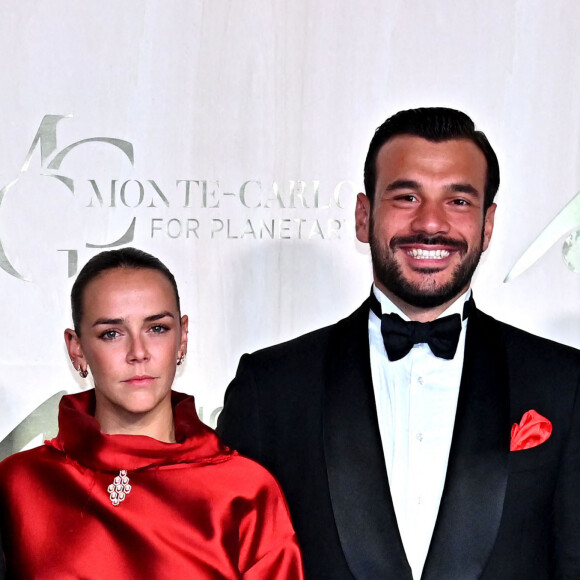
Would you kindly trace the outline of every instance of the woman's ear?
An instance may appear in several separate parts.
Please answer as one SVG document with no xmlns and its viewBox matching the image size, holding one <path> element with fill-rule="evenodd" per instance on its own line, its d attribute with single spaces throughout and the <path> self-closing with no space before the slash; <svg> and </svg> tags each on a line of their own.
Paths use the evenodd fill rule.
<svg viewBox="0 0 580 580">
<path fill-rule="evenodd" d="M 181 337 L 179 351 L 179 357 L 184 358 L 187 352 L 188 334 L 188 316 L 184 314 L 181 318 Z"/>
<path fill-rule="evenodd" d="M 84 379 L 87 375 L 87 365 L 77 333 L 71 329 L 66 329 L 64 332 L 64 337 L 68 353 L 74 368 L 80 375 Z"/>
</svg>

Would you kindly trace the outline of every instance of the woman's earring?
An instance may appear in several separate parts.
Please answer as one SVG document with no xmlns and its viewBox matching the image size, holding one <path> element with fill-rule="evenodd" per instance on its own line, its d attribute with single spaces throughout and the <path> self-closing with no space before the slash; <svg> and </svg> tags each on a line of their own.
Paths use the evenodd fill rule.
<svg viewBox="0 0 580 580">
<path fill-rule="evenodd" d="M 186 354 L 184 353 L 182 354 L 181 354 L 177 360 L 177 365 L 182 365 L 183 361 L 184 362 Z"/>
<path fill-rule="evenodd" d="M 88 370 L 83 370 L 80 364 L 79 363 L 79 368 L 77 369 L 76 365 L 73 359 L 71 357 L 71 363 L 73 364 L 73 368 L 78 372 L 80 377 L 84 379 L 88 376 Z"/>
</svg>

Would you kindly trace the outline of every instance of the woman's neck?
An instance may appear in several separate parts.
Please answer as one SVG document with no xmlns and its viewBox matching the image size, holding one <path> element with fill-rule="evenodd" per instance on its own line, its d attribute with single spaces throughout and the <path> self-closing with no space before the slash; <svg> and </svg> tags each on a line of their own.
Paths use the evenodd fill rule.
<svg viewBox="0 0 580 580">
<path fill-rule="evenodd" d="M 106 434 L 118 434 L 147 436 L 166 443 L 176 443 L 172 407 L 166 405 L 160 406 L 145 413 L 132 413 L 118 407 L 110 408 L 106 405 L 100 405 L 97 398 L 95 418 L 99 424 L 102 432 Z"/>
</svg>

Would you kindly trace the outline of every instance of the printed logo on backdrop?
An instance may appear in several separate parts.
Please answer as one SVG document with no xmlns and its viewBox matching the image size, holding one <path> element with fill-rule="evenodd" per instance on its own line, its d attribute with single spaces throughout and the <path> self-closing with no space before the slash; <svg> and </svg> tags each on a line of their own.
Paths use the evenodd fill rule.
<svg viewBox="0 0 580 580">
<path fill-rule="evenodd" d="M 580 274 L 580 229 L 575 229 L 580 227 L 580 193 L 578 193 L 556 216 L 543 230 L 521 256 L 505 278 L 505 282 L 513 280 L 529 268 L 536 262 L 552 247 L 561 240 L 564 235 L 569 234 L 563 243 L 561 251 L 564 262 L 571 271 Z"/>
<path fill-rule="evenodd" d="M 292 180 L 284 182 L 250 179 L 228 185 L 224 181 L 182 177 L 169 182 L 157 179 L 123 177 L 106 179 L 90 176 L 90 168 L 84 178 L 72 177 L 66 173 L 66 161 L 72 153 L 85 149 L 88 144 L 100 143 L 113 148 L 134 169 L 136 164 L 133 144 L 127 140 L 111 137 L 89 137 L 61 147 L 58 138 L 58 126 L 71 115 L 46 115 L 42 120 L 18 176 L 0 188 L 0 207 L 10 190 L 16 189 L 24 174 L 32 172 L 31 163 L 35 155 L 40 157 L 39 175 L 49 180 L 55 180 L 71 194 L 71 200 L 81 212 L 78 219 L 90 221 L 98 213 L 126 217 L 125 224 L 111 239 L 103 240 L 86 239 L 78 240 L 78 247 L 53 249 L 63 254 L 69 278 L 77 274 L 79 249 L 100 250 L 151 239 L 161 241 L 186 240 L 192 243 L 201 240 L 339 240 L 348 235 L 345 225 L 350 216 L 346 216 L 345 210 L 349 210 L 356 194 L 355 182 L 344 180 L 326 187 L 319 181 Z M 5 235 L 0 231 L 0 268 L 10 275 L 22 280 L 29 279 L 11 260 Z"/>
<path fill-rule="evenodd" d="M 136 166 L 134 147 L 130 141 L 113 137 L 88 137 L 62 146 L 58 137 L 59 124 L 72 116 L 47 115 L 42 119 L 17 177 L 0 186 L 0 215 L 7 211 L 7 195 L 26 195 L 25 176 L 33 172 L 39 178 L 58 185 L 68 195 L 81 219 L 89 223 L 97 215 L 121 215 L 121 227 L 107 239 L 92 239 L 96 234 L 83 234 L 69 247 L 57 247 L 48 239 L 42 239 L 43 251 L 58 253 L 61 258 L 63 277 L 71 277 L 77 274 L 79 251 L 89 252 L 152 240 L 167 243 L 198 243 L 226 240 L 237 242 L 276 240 L 339 240 L 351 235 L 349 228 L 356 186 L 351 180 L 324 186 L 318 181 L 265 182 L 256 178 L 226 185 L 224 181 L 182 177 L 170 182 L 136 176 L 106 178 L 90 175 L 90 167 L 82 178 L 67 171 L 67 159 L 95 143 L 107 147 L 134 171 Z M 573 198 L 543 230 L 514 265 L 504 281 L 511 281 L 533 265 L 552 247 L 567 235 L 561 248 L 565 265 L 574 273 L 580 273 L 580 193 Z M 43 438 L 55 436 L 58 400 L 66 392 L 58 392 L 40 405 L 0 442 L 0 459 L 29 446 L 40 444 Z M 33 278 L 24 272 L 27 264 L 15 264 L 13 257 L 18 255 L 19 248 L 0 227 L 0 275 L 6 275 L 25 281 Z M 213 427 L 221 408 L 217 408 L 205 420 Z M 37 168 L 33 162 L 37 157 L 39 161 Z M 201 407 L 199 416 L 204 419 Z"/>
<path fill-rule="evenodd" d="M 232 183 L 195 176 L 179 176 L 171 180 L 142 177 L 133 142 L 115 137 L 88 137 L 66 144 L 61 137 L 63 124 L 71 122 L 72 115 L 46 115 L 40 123 L 18 173 L 0 185 L 0 217 L 22 227 L 0 227 L 0 277 L 6 275 L 23 281 L 42 282 L 41 275 L 34 272 L 34 265 L 50 256 L 56 265 L 49 276 L 69 278 L 77 275 L 80 255 L 83 261 L 104 249 L 147 242 L 195 244 L 226 240 L 230 243 L 294 242 L 330 242 L 353 237 L 352 209 L 357 191 L 355 183 L 347 180 L 329 184 L 314 180 L 267 181 L 255 178 Z M 59 392 L 41 404 L 0 442 L 0 459 L 55 435 L 58 401 L 64 392 Z M 95 145 L 106 149 L 118 174 L 104 178 L 101 174 L 109 168 L 92 162 Z M 215 425 L 221 407 L 205 414 L 209 425 Z M 72 232 L 65 243 L 56 240 L 58 229 Z M 37 210 L 36 223 L 32 224 L 28 212 L 33 205 Z M 66 217 L 78 226 L 67 228 Z M 200 419 L 204 420 L 204 408 L 199 408 Z M 100 220 L 104 227 L 90 227 Z M 56 214 L 63 224 L 54 224 Z M 79 157 L 88 161 L 79 166 Z M 62 208 L 68 216 L 58 215 Z"/>
</svg>

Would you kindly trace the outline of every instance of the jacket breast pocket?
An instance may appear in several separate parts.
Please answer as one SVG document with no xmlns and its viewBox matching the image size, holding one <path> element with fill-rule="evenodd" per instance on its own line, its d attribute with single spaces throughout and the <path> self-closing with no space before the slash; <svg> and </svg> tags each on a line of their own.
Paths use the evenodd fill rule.
<svg viewBox="0 0 580 580">
<path fill-rule="evenodd" d="M 527 449 L 515 451 L 510 451 L 509 464 L 509 468 L 510 472 L 532 471 L 532 470 L 545 469 L 549 467 L 555 468 L 559 458 L 557 441 L 552 437 L 537 446 Z"/>
</svg>

